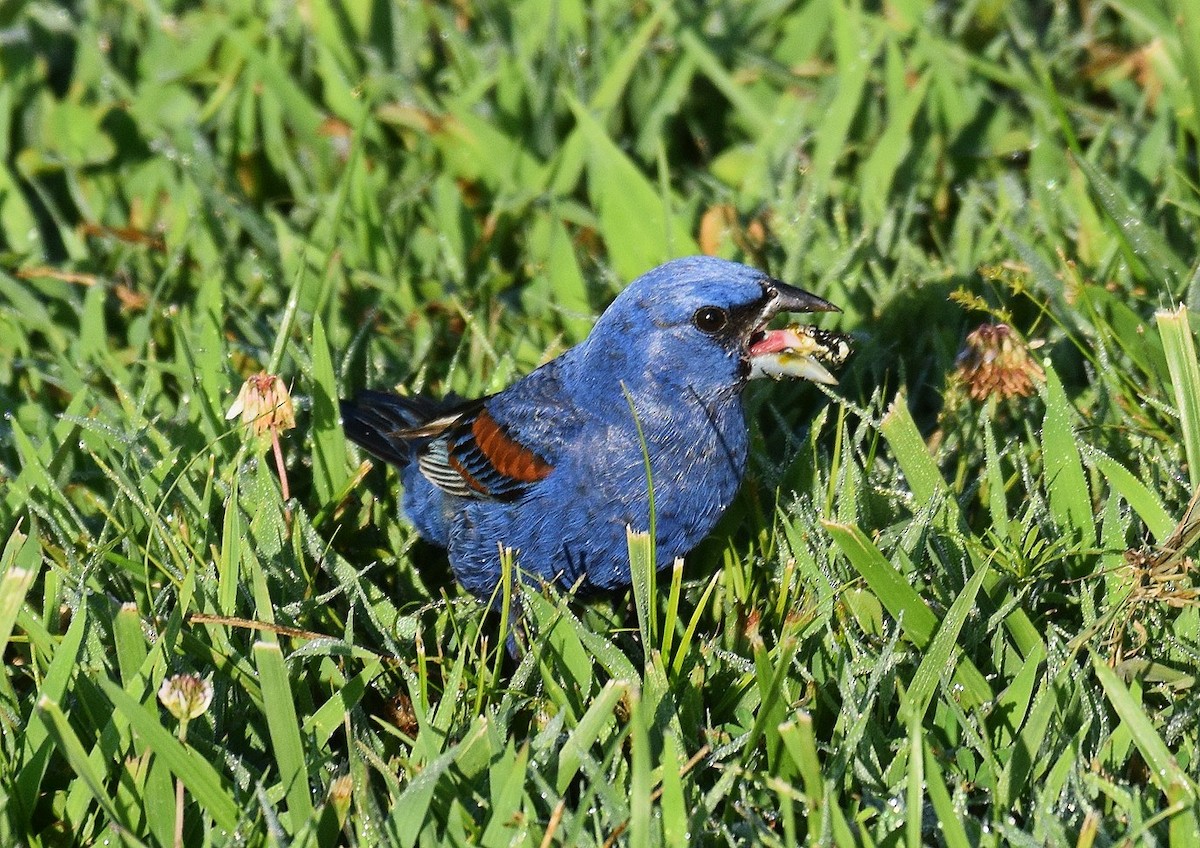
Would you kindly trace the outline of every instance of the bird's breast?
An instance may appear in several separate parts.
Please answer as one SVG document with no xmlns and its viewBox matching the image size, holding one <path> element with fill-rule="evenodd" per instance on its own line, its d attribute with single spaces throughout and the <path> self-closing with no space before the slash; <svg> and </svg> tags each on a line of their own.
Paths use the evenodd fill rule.
<svg viewBox="0 0 1200 848">
<path fill-rule="evenodd" d="M 623 506 L 622 516 L 637 529 L 647 529 L 651 486 L 658 528 L 688 536 L 706 534 L 732 500 L 742 479 L 747 453 L 747 431 L 740 404 L 702 407 L 684 404 L 656 414 L 655 409 L 639 412 L 640 433 L 628 412 L 624 420 L 617 418 L 585 437 L 577 458 L 587 466 L 579 477 L 592 485 L 591 497 Z"/>
</svg>

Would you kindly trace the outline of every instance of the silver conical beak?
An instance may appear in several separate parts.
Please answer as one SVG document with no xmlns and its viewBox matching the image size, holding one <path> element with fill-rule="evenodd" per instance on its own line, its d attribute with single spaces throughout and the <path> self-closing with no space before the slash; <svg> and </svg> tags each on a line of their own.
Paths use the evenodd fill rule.
<svg viewBox="0 0 1200 848">
<path fill-rule="evenodd" d="M 764 317 L 769 317 L 782 312 L 841 312 L 837 306 L 809 292 L 774 279 L 769 279 L 765 284 L 768 296 L 763 313 Z"/>
</svg>

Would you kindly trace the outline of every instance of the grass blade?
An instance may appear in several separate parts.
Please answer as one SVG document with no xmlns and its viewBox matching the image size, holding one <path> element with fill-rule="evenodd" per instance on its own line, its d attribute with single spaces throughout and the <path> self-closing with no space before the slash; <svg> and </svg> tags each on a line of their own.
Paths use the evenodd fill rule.
<svg viewBox="0 0 1200 848">
<path fill-rule="evenodd" d="M 656 644 L 657 625 L 656 620 L 657 604 L 653 544 L 652 536 L 648 533 L 635 531 L 627 527 L 627 542 L 634 599 L 641 640 L 648 662 L 651 651 Z"/>
<path fill-rule="evenodd" d="M 955 807 L 946 787 L 942 771 L 927 740 L 924 744 L 924 766 L 926 790 L 938 821 L 941 836 L 948 848 L 970 848 L 972 844 L 963 825 L 961 816 Z"/>
<path fill-rule="evenodd" d="M 629 794 L 630 819 L 628 828 L 630 845 L 648 846 L 660 840 L 651 838 L 651 813 L 653 806 L 651 772 L 652 753 L 650 747 L 647 716 L 648 702 L 634 696 L 630 718 L 630 749 L 631 769 Z"/>
<path fill-rule="evenodd" d="M 37 703 L 37 708 L 52 738 L 72 769 L 107 815 L 120 829 L 126 839 L 135 844 L 140 844 L 128 837 L 132 829 L 126 812 L 118 808 L 105 789 L 105 776 L 97 771 L 66 716 L 56 702 L 44 697 Z"/>
<path fill-rule="evenodd" d="M 312 417 L 313 480 L 320 505 L 326 505 L 339 494 L 347 482 L 345 437 L 338 423 L 337 399 L 338 395 L 333 366 L 323 323 L 319 316 L 314 316 L 311 342 L 312 354 Z"/>
<path fill-rule="evenodd" d="M 974 610 L 976 598 L 988 573 L 988 567 L 977 570 L 952 605 L 943 620 L 936 634 L 925 649 L 923 658 L 913 677 L 909 688 L 903 700 L 902 721 L 906 714 L 913 722 L 922 720 L 935 692 L 938 682 L 958 665 L 953 657 L 958 652 L 957 639 L 967 619 Z"/>
<path fill-rule="evenodd" d="M 906 833 L 908 848 L 921 848 L 922 844 L 923 801 L 925 780 L 923 751 L 925 747 L 924 736 L 919 714 L 915 711 L 910 713 L 908 740 L 908 762 L 906 786 Z"/>
<path fill-rule="evenodd" d="M 1097 654 L 1092 654 L 1093 671 L 1117 714 L 1131 732 L 1134 742 L 1149 768 L 1151 781 L 1162 791 L 1175 811 L 1169 824 L 1170 842 L 1172 846 L 1195 845 L 1200 838 L 1200 818 L 1197 803 L 1198 792 L 1196 782 L 1186 774 L 1159 735 L 1141 706 L 1117 676 Z"/>
<path fill-rule="evenodd" d="M 262 689 L 263 711 L 266 718 L 273 751 L 287 799 L 289 819 L 294 831 L 312 816 L 313 810 L 308 770 L 294 700 L 285 663 L 279 646 L 276 642 L 259 641 L 254 646 L 253 651 Z"/>
<path fill-rule="evenodd" d="M 18 529 L 14 529 L 0 555 L 0 656 L 5 652 L 18 615 L 28 592 L 40 571 L 42 560 L 36 537 L 25 536 Z"/>
<path fill-rule="evenodd" d="M 1180 418 L 1180 428 L 1188 463 L 1192 490 L 1200 489 L 1200 364 L 1193 338 L 1187 309 L 1182 306 L 1173 311 L 1159 311 L 1154 315 L 1161 335 L 1171 379 L 1175 402 Z"/>
<path fill-rule="evenodd" d="M 1097 540 L 1089 489 L 1083 467 L 1072 422 L 1075 414 L 1058 377 L 1046 362 L 1046 387 L 1045 391 L 1046 411 L 1043 427 L 1043 438 L 1046 485 L 1051 511 L 1059 528 L 1077 540 L 1093 546 Z"/>
<path fill-rule="evenodd" d="M 614 709 L 629 692 L 628 684 L 620 681 L 609 681 L 591 703 L 575 727 L 566 738 L 558 752 L 555 785 L 556 791 L 561 794 L 565 791 L 578 772 L 583 758 L 607 728 L 615 727 Z"/>
</svg>

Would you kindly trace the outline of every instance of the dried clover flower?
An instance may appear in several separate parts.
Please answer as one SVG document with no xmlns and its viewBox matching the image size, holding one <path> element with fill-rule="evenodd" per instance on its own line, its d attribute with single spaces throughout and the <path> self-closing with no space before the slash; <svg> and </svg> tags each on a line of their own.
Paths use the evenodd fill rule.
<svg viewBox="0 0 1200 848">
<path fill-rule="evenodd" d="M 1007 324 L 983 324 L 967 336 L 965 346 L 957 357 L 956 379 L 966 387 L 972 400 L 982 401 L 991 395 L 1001 399 L 1030 396 L 1035 392 L 1034 384 L 1045 380 L 1044 370 L 1030 354 L 1030 347 L 1016 335 Z"/>
<path fill-rule="evenodd" d="M 278 434 L 296 426 L 294 406 L 287 386 L 279 376 L 261 372 L 246 379 L 237 397 L 226 414 L 226 419 L 231 420 L 240 416 L 241 420 L 255 437 L 269 434 L 285 503 L 290 499 L 289 485 Z M 290 507 L 285 512 L 290 523 Z"/>
<path fill-rule="evenodd" d="M 240 417 L 242 422 L 256 435 L 281 432 L 296 427 L 293 402 L 287 387 L 280 377 L 262 372 L 246 379 L 236 399 L 226 414 L 227 421 Z"/>
</svg>

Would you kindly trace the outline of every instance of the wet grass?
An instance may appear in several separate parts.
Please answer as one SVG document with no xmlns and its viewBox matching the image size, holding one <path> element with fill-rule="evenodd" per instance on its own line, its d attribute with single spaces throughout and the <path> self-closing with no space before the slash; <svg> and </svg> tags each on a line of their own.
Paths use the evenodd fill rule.
<svg viewBox="0 0 1200 848">
<path fill-rule="evenodd" d="M 1184 2 L 885 4 L 610 3 L 141 4 L 15 0 L 0 10 L 0 702 L 0 845 L 173 844 L 181 780 L 184 845 L 561 844 L 1195 845 L 1197 839 L 1200 626 L 1189 503 L 1200 476 L 1200 387 L 1191 322 L 1198 301 L 1200 26 Z M 678 569 L 624 598 L 583 606 L 553 591 L 522 590 L 530 646 L 519 662 L 506 658 L 500 622 L 453 586 L 444 559 L 399 518 L 397 480 L 345 445 L 334 399 L 367 386 L 469 395 L 498 389 L 577 341 L 623 283 L 664 259 L 700 250 L 753 263 L 839 303 L 857 351 L 831 395 L 809 385 L 753 385 L 746 401 L 755 439 L 747 484 L 717 532 Z M 281 375 L 296 397 L 298 427 L 280 435 L 291 498 L 285 503 L 269 441 L 225 417 L 245 377 L 263 370 Z M 210 680 L 213 701 L 182 730 L 157 695 L 176 673 Z M 958 357 L 976 327 L 1003 322 L 987 353 Z"/>
</svg>

